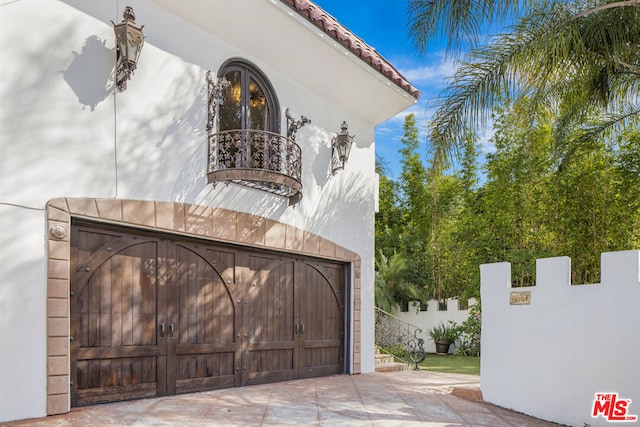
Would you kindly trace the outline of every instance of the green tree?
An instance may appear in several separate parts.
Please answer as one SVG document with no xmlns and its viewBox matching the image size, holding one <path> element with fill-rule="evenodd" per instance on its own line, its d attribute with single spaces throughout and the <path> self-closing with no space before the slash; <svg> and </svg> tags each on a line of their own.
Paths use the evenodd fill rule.
<svg viewBox="0 0 640 427">
<path fill-rule="evenodd" d="M 429 285 L 431 296 L 441 301 L 458 294 L 460 282 L 456 280 L 458 275 L 455 266 L 453 234 L 456 226 L 459 209 L 459 188 L 457 180 L 451 175 L 445 174 L 440 170 L 430 172 L 430 179 L 426 189 L 426 221 L 428 225 L 426 237 L 427 241 L 425 246 L 426 268 L 429 273 Z"/>
<path fill-rule="evenodd" d="M 409 301 L 418 300 L 426 302 L 425 283 L 423 224 L 424 220 L 424 190 L 426 175 L 419 151 L 419 138 L 414 115 L 409 115 L 405 119 L 401 153 L 403 166 L 400 178 L 397 182 L 389 178 L 383 161 L 378 159 L 376 172 L 380 175 L 379 198 L 379 211 L 376 215 L 375 243 L 376 247 L 376 305 L 381 308 L 387 310 L 398 305 L 406 306 Z"/>
<path fill-rule="evenodd" d="M 640 82 L 640 0 L 618 1 L 604 0 L 564 1 L 529 0 L 492 2 L 485 0 L 456 1 L 442 0 L 409 0 L 409 33 L 419 51 L 424 53 L 429 40 L 441 32 L 452 52 L 459 53 L 463 47 L 470 49 L 439 101 L 429 131 L 429 138 L 435 149 L 435 158 L 441 160 L 449 157 L 462 146 L 466 131 L 484 126 L 494 108 L 506 93 L 518 100 L 527 97 L 532 124 L 553 106 L 554 142 L 563 153 L 574 140 L 565 136 L 580 125 L 589 124 L 589 134 L 614 137 L 630 126 L 637 126 L 640 121 L 640 105 L 638 101 L 638 86 Z M 478 45 L 478 35 L 489 25 L 504 24 L 506 18 L 516 22 L 486 45 Z"/>
<path fill-rule="evenodd" d="M 419 149 L 419 133 L 417 128 L 414 114 L 410 114 L 405 117 L 405 121 L 403 127 L 402 148 L 399 150 L 402 156 L 401 162 L 402 166 L 402 170 L 400 180 L 400 188 L 402 192 L 402 202 L 405 212 L 405 220 L 414 224 L 419 224 L 424 207 L 425 188 L 427 181 L 427 172 L 425 169 Z"/>
<path fill-rule="evenodd" d="M 481 32 L 492 24 L 499 26 L 510 16 L 518 16 L 524 11 L 539 3 L 544 5 L 543 1 L 529 0 L 503 0 L 499 1 L 487 0 L 449 1 L 420 0 L 408 0 L 409 22 L 409 34 L 418 53 L 425 54 L 430 41 L 447 41 L 447 51 L 457 53 L 476 47 L 479 43 Z"/>
<path fill-rule="evenodd" d="M 539 120 L 531 127 L 522 126 L 529 121 L 528 108 L 522 99 L 497 114 L 495 122 L 495 152 L 489 154 L 485 165 L 486 181 L 479 194 L 477 209 L 485 224 L 477 226 L 483 242 L 485 262 L 508 261 L 512 262 L 512 277 L 516 286 L 533 285 L 535 276 L 535 259 L 564 254 L 572 258 L 573 284 L 598 282 L 599 278 L 601 252 L 621 250 L 640 247 L 637 236 L 640 217 L 638 160 L 639 144 L 636 131 L 626 132 L 616 144 L 607 144 L 606 139 L 585 137 L 585 131 L 576 130 L 568 136 L 575 139 L 570 150 L 559 159 L 554 144 L 552 120 Z"/>
<path fill-rule="evenodd" d="M 494 116 L 494 151 L 487 154 L 483 167 L 484 181 L 479 180 L 478 145 L 474 134 L 466 132 L 460 164 L 456 170 L 430 156 L 426 163 L 422 158 L 411 118 L 407 122 L 403 148 L 403 175 L 398 182 L 381 179 L 381 203 L 376 225 L 384 224 L 385 233 L 376 232 L 376 304 L 387 309 L 419 298 L 479 297 L 479 264 L 508 260 L 512 264 L 513 285 L 518 286 L 534 285 L 536 258 L 564 255 L 572 257 L 573 284 L 598 282 L 601 252 L 640 248 L 640 130 L 631 128 L 620 134 L 615 142 L 603 137 L 595 137 L 584 129 L 567 129 L 571 149 L 559 154 L 555 144 L 554 111 L 550 108 L 532 121 L 529 112 L 531 106 L 527 98 L 504 101 Z"/>
<path fill-rule="evenodd" d="M 536 121 L 535 127 L 525 126 L 529 119 L 527 100 L 520 100 L 507 108 L 498 110 L 494 124 L 495 132 L 492 142 L 495 146 L 495 152 L 488 154 L 485 166 L 486 182 L 483 188 L 481 214 L 486 218 L 483 230 L 484 247 L 486 262 L 508 261 L 512 262 L 512 275 L 515 286 L 529 286 L 535 284 L 535 259 L 553 254 L 550 248 L 553 237 L 549 229 L 549 209 L 554 205 L 548 194 L 550 174 L 552 170 L 551 124 L 542 120 Z"/>
<path fill-rule="evenodd" d="M 402 253 L 409 259 L 409 267 L 410 280 L 419 286 L 426 287 L 429 279 L 425 257 L 430 215 L 426 208 L 426 200 L 427 172 L 424 166 L 420 149 L 420 140 L 414 114 L 410 114 L 405 117 L 403 128 L 402 146 L 400 150 L 402 169 L 399 181 L 400 197 L 400 203 L 402 214 L 402 224 L 398 231 Z"/>
<path fill-rule="evenodd" d="M 556 236 L 558 252 L 572 257 L 572 283 L 578 284 L 599 282 L 600 270 L 600 253 L 640 247 L 638 236 L 638 226 L 640 222 L 640 204 L 638 203 L 640 178 L 637 163 L 627 163 L 631 159 L 639 160 L 640 147 L 635 131 L 635 139 L 632 133 L 620 142 L 621 149 L 615 150 L 607 146 L 601 138 L 587 142 L 583 141 L 564 159 L 553 176 L 551 189 L 557 204 L 556 217 L 552 224 Z"/>
<path fill-rule="evenodd" d="M 399 232 L 402 227 L 402 212 L 399 205 L 400 204 L 398 183 L 388 177 L 388 171 L 383 159 L 376 158 L 376 171 L 379 177 L 379 209 L 375 216 L 375 246 L 377 251 L 381 251 L 388 257 L 392 255 L 400 246 L 400 237 Z"/>
<path fill-rule="evenodd" d="M 391 257 L 387 257 L 382 251 L 377 251 L 375 263 L 376 268 L 375 287 L 375 306 L 388 312 L 392 312 L 400 305 L 405 305 L 411 301 L 426 301 L 426 296 L 423 288 L 408 281 L 408 264 L 406 259 L 398 253 L 394 253 Z"/>
<path fill-rule="evenodd" d="M 476 137 L 469 131 L 465 138 L 460 166 L 455 175 L 460 187 L 460 207 L 456 217 L 455 227 L 452 232 L 451 240 L 454 245 L 452 251 L 456 268 L 458 286 L 459 290 L 458 294 L 462 299 L 474 298 L 478 299 L 480 295 L 480 278 L 478 265 L 488 261 L 483 252 L 484 242 L 482 238 L 482 231 L 485 227 L 485 217 L 479 214 L 481 189 L 479 185 L 479 168 L 478 164 L 479 146 Z"/>
</svg>

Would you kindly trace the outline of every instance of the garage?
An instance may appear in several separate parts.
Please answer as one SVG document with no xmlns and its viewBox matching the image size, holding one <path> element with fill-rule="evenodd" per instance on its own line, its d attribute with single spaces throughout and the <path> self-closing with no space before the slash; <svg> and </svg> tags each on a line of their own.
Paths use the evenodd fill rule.
<svg viewBox="0 0 640 427">
<path fill-rule="evenodd" d="M 188 237 L 80 221 L 74 221 L 71 228 L 70 320 L 71 336 L 71 405 L 76 406 L 215 389 L 342 373 L 346 372 L 345 327 L 346 318 L 345 263 L 220 243 Z"/>
</svg>

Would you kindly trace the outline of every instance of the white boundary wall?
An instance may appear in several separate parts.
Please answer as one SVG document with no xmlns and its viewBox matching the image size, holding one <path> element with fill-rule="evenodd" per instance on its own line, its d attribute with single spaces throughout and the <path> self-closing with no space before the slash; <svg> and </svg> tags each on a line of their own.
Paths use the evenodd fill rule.
<svg viewBox="0 0 640 427">
<path fill-rule="evenodd" d="M 438 311 L 439 304 L 437 300 L 429 300 L 426 311 L 419 311 L 419 302 L 413 302 L 409 304 L 409 308 L 407 312 L 398 311 L 394 313 L 395 316 L 405 321 L 422 329 L 423 332 L 422 337 L 426 337 L 424 346 L 427 353 L 436 353 L 435 344 L 428 335 L 428 330 L 442 323 L 446 324 L 450 321 L 456 322 L 459 325 L 467 319 L 469 314 L 469 310 L 459 310 L 458 299 L 447 299 L 447 311 Z M 473 306 L 477 301 L 471 297 L 468 302 L 469 307 Z M 448 352 L 452 354 L 455 350 L 455 345 L 451 345 Z"/>
<path fill-rule="evenodd" d="M 481 388 L 485 401 L 544 419 L 573 426 L 590 426 L 611 425 L 601 416 L 595 418 L 591 417 L 595 393 L 618 393 L 620 399 L 631 399 L 627 415 L 640 415 L 640 251 L 634 250 L 601 254 L 601 284 L 570 286 L 570 259 L 566 257 L 539 259 L 536 266 L 536 287 L 510 289 L 511 272 L 509 263 L 486 264 L 481 266 L 481 297 L 483 309 L 481 375 Z M 526 305 L 510 305 L 510 293 L 518 291 L 530 292 L 530 303 Z"/>
</svg>

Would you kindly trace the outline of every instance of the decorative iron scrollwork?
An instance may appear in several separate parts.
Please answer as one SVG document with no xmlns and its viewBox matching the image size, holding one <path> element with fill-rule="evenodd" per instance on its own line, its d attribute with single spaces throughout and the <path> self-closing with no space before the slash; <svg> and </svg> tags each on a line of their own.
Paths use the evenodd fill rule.
<svg viewBox="0 0 640 427">
<path fill-rule="evenodd" d="M 407 356 L 415 365 L 415 370 L 418 370 L 418 364 L 425 360 L 426 354 L 424 347 L 424 339 L 417 335 L 422 333 L 422 329 L 384 311 L 376 307 L 375 326 L 375 343 L 381 346 L 389 348 L 400 347 L 404 350 Z"/>
<path fill-rule="evenodd" d="M 217 78 L 214 80 L 212 76 L 211 71 L 207 71 L 206 77 L 208 92 L 208 117 L 206 129 L 209 134 L 216 128 L 215 119 L 217 115 L 218 105 L 222 104 L 223 96 L 223 92 L 231 83 L 224 78 Z"/>
<path fill-rule="evenodd" d="M 209 149 L 209 162 L 208 179 L 210 183 L 222 181 L 233 182 L 250 187 L 256 188 L 282 196 L 291 198 L 300 192 L 302 188 L 301 179 L 301 148 L 292 140 L 271 132 L 242 129 L 212 133 Z"/>
<path fill-rule="evenodd" d="M 415 370 L 419 370 L 418 366 L 426 357 L 426 353 L 424 349 L 424 339 L 418 337 L 417 334 L 422 332 L 420 328 L 414 330 L 414 335 L 411 340 L 408 341 L 406 350 L 409 358 L 415 365 Z"/>
<path fill-rule="evenodd" d="M 255 188 L 288 198 L 290 205 L 297 203 L 301 197 L 302 184 L 301 167 L 301 149 L 295 142 L 295 132 L 311 120 L 303 116 L 298 121 L 294 120 L 287 108 L 287 137 L 269 131 L 246 129 L 238 129 L 216 132 L 218 127 L 216 121 L 219 106 L 223 98 L 223 93 L 230 83 L 224 79 L 214 79 L 210 71 L 206 74 L 208 91 L 208 109 L 207 130 L 209 154 L 207 176 L 209 183 L 232 182 L 249 187 Z"/>
<path fill-rule="evenodd" d="M 305 125 L 312 122 L 311 120 L 304 116 L 301 116 L 299 120 L 295 120 L 293 115 L 288 108 L 285 111 L 287 122 L 287 137 L 295 141 L 297 131 Z"/>
</svg>

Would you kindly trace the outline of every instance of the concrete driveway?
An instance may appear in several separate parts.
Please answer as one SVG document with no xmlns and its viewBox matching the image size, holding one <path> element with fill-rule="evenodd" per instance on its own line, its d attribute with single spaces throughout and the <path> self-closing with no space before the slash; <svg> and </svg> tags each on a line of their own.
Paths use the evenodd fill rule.
<svg viewBox="0 0 640 427">
<path fill-rule="evenodd" d="M 77 408 L 67 414 L 38 419 L 16 421 L 1 424 L 5 426 L 183 426 L 378 426 L 491 426 L 544 427 L 557 425 L 484 403 L 476 402 L 451 394 L 452 390 L 478 389 L 480 380 L 477 376 L 438 373 L 426 371 L 402 371 L 398 372 L 334 376 L 222 390 Z"/>
</svg>

